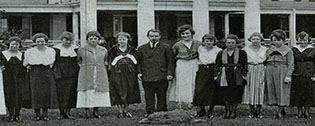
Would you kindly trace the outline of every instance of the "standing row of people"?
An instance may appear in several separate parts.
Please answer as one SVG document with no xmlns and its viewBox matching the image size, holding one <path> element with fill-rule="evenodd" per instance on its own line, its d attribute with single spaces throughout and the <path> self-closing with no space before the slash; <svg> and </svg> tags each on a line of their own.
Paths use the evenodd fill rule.
<svg viewBox="0 0 315 126">
<path fill-rule="evenodd" d="M 127 44 L 131 41 L 131 37 L 128 33 L 122 32 L 118 33 L 116 37 L 117 44 L 108 50 L 98 44 L 102 36 L 96 31 L 89 32 L 86 37 L 87 44 L 80 48 L 72 44 L 73 36 L 71 32 L 64 32 L 61 36 L 62 43 L 56 45 L 52 48 L 46 46 L 49 37 L 42 33 L 35 34 L 32 41 L 37 45 L 23 53 L 18 50 L 22 41 L 19 37 L 11 37 L 7 42 L 9 49 L 0 53 L 0 57 L 6 106 L 8 107 L 10 122 L 20 120 L 19 113 L 22 107 L 35 109 L 35 120 L 48 120 L 48 109 L 60 108 L 60 119 L 71 119 L 70 108 L 85 108 L 87 118 L 93 117 L 100 118 L 99 107 L 108 107 L 116 104 L 119 110 L 117 118 L 132 117 L 128 109 L 129 104 L 141 103 L 138 79 L 142 81 L 145 94 L 146 110 L 147 116 L 157 111 L 167 111 L 167 93 L 170 100 L 182 103 L 190 103 L 201 108 L 195 117 L 206 115 L 205 106 L 209 105 L 208 118 L 213 117 L 212 111 L 215 105 L 224 105 L 226 110 L 224 118 L 235 118 L 238 104 L 242 103 L 250 105 L 250 117 L 262 118 L 261 110 L 262 104 L 274 105 L 278 106 L 277 117 L 282 118 L 285 114 L 284 108 L 291 105 L 298 107 L 298 118 L 309 118 L 309 108 L 314 104 L 313 92 L 311 84 L 314 79 L 315 50 L 312 46 L 308 46 L 310 39 L 308 33 L 302 32 L 297 35 L 299 45 L 291 49 L 284 44 L 286 36 L 285 32 L 281 30 L 274 30 L 269 38 L 274 45 L 268 48 L 260 45 L 264 37 L 259 33 L 253 33 L 248 40 L 252 43 L 242 49 L 238 48 L 239 41 L 237 36 L 232 34 L 228 35 L 225 40 L 226 49 L 222 49 L 216 46 L 216 36 L 209 34 L 204 35 L 201 42 L 193 39 L 194 31 L 190 25 L 184 25 L 179 27 L 177 31 L 180 38 L 172 47 L 160 41 L 161 35 L 160 30 L 152 29 L 147 32 L 149 42 L 136 49 Z M 169 93 L 167 92 L 170 85 Z"/>
</svg>

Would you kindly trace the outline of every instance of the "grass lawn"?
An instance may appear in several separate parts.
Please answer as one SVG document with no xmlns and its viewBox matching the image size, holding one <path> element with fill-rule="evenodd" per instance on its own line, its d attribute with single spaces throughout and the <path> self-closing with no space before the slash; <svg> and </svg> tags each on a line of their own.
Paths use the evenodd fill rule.
<svg viewBox="0 0 315 126">
<path fill-rule="evenodd" d="M 7 117 L 5 116 L 0 116 L 0 126 L 110 126 L 115 125 L 120 126 L 142 125 L 140 126 L 155 125 L 153 124 L 139 124 L 138 121 L 142 119 L 145 113 L 144 108 L 144 104 L 139 104 L 130 106 L 130 112 L 135 116 L 132 118 L 117 119 L 117 111 L 116 107 L 106 108 L 100 108 L 100 114 L 102 115 L 102 119 L 84 119 L 84 109 L 76 109 L 72 110 L 72 115 L 77 119 L 73 120 L 56 120 L 59 114 L 58 110 L 49 110 L 49 116 L 51 120 L 46 122 L 44 121 L 33 121 L 34 113 L 32 109 L 23 109 L 21 112 L 21 116 L 22 122 L 6 123 Z M 273 114 L 276 109 L 268 106 L 263 106 L 263 110 L 264 118 L 260 119 L 251 119 L 247 118 L 249 109 L 247 105 L 240 105 L 238 111 L 238 117 L 235 119 L 223 119 L 224 107 L 220 106 L 216 106 L 214 112 L 214 118 L 210 119 L 205 117 L 201 118 L 207 121 L 199 122 L 176 123 L 174 124 L 158 124 L 161 125 L 170 125 L 189 126 L 189 125 L 204 126 L 254 126 L 252 125 L 259 126 L 315 126 L 315 110 L 313 107 L 311 110 L 312 119 L 295 119 L 296 108 L 286 108 L 287 116 L 283 119 L 274 119 Z M 175 103 L 169 103 L 169 109 L 171 110 L 175 109 Z"/>
</svg>

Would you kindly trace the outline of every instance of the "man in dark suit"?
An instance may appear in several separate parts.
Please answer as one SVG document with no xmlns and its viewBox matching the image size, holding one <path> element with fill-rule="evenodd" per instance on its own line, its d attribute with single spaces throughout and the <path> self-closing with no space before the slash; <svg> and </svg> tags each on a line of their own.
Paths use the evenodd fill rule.
<svg viewBox="0 0 315 126">
<path fill-rule="evenodd" d="M 170 46 L 164 43 L 159 42 L 161 36 L 159 30 L 155 29 L 152 29 L 147 32 L 147 37 L 149 38 L 150 42 L 139 47 L 138 50 L 138 78 L 142 81 L 145 94 L 146 108 L 147 117 L 150 113 L 151 114 L 156 111 L 167 111 L 166 96 L 167 91 L 168 87 L 168 81 L 173 80 L 175 64 L 174 59 L 174 55 L 172 51 Z M 155 109 L 155 93 L 157 96 L 157 109 Z"/>
</svg>

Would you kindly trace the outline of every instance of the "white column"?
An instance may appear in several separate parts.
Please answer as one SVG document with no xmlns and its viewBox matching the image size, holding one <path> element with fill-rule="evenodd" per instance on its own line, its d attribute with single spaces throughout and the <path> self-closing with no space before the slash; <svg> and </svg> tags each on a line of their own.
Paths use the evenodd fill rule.
<svg viewBox="0 0 315 126">
<path fill-rule="evenodd" d="M 81 46 L 84 46 L 86 43 L 86 34 L 90 31 L 95 30 L 96 32 L 97 28 L 97 0 L 80 0 L 80 40 Z"/>
<path fill-rule="evenodd" d="M 245 41 L 245 44 L 248 45 L 249 43 L 247 39 L 252 33 L 257 32 L 261 32 L 260 25 L 261 25 L 260 12 L 260 0 L 245 0 L 246 2 L 245 6 L 244 21 L 244 29 L 245 33 L 244 37 Z"/>
<path fill-rule="evenodd" d="M 225 31 L 224 29 L 225 33 L 225 38 L 229 33 L 229 15 L 227 12 L 224 17 L 224 27 Z"/>
<path fill-rule="evenodd" d="M 67 28 L 66 21 L 66 14 L 53 14 L 51 15 L 50 26 L 50 39 L 55 40 L 59 40 L 59 38 L 62 33 L 62 32 L 66 31 L 66 26 Z"/>
<path fill-rule="evenodd" d="M 194 0 L 193 2 L 192 19 L 193 27 L 196 32 L 195 36 L 194 34 L 194 39 L 198 40 L 202 40 L 201 39 L 203 35 L 209 33 L 209 0 Z"/>
<path fill-rule="evenodd" d="M 154 28 L 155 28 L 155 19 L 154 4 L 154 0 L 138 0 L 137 18 L 138 28 L 138 46 L 142 45 L 148 42 L 147 36 L 146 35 L 148 30 Z"/>
<path fill-rule="evenodd" d="M 296 44 L 296 11 L 293 7 L 291 14 L 290 13 L 289 24 L 290 38 L 291 42 L 290 40 L 291 43 L 288 44 L 291 46 L 295 46 Z"/>
<path fill-rule="evenodd" d="M 74 40 L 75 44 L 79 44 L 76 42 L 78 42 L 79 38 L 79 14 L 77 12 L 73 12 L 72 17 L 72 29 L 74 37 Z"/>
</svg>

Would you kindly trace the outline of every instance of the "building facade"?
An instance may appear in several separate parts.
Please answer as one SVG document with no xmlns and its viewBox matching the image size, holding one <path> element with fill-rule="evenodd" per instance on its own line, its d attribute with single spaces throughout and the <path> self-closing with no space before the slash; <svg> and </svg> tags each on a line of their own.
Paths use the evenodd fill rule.
<svg viewBox="0 0 315 126">
<path fill-rule="evenodd" d="M 42 32 L 46 34 L 53 40 L 58 40 L 60 35 L 64 31 L 69 31 L 73 32 L 75 36 L 75 40 L 80 40 L 81 44 L 85 45 L 85 36 L 88 31 L 93 30 L 99 31 L 108 43 L 114 43 L 114 35 L 120 31 L 124 31 L 130 33 L 133 39 L 131 45 L 136 46 L 143 44 L 147 42 L 146 32 L 152 28 L 160 29 L 162 33 L 162 41 L 167 43 L 172 44 L 176 41 L 177 35 L 176 31 L 177 27 L 183 24 L 192 24 L 196 32 L 193 38 L 200 40 L 203 35 L 207 33 L 211 33 L 216 35 L 218 39 L 223 39 L 226 34 L 235 34 L 242 38 L 247 38 L 253 32 L 262 32 L 267 39 L 272 30 L 280 28 L 286 31 L 288 35 L 288 40 L 291 45 L 295 45 L 295 36 L 297 32 L 304 31 L 309 32 L 311 36 L 315 37 L 315 29 L 313 19 L 315 19 L 315 0 L 0 0 L 0 32 L 9 30 L 14 28 L 23 30 L 22 38 L 28 40 L 33 35 L 38 32 Z"/>
</svg>

